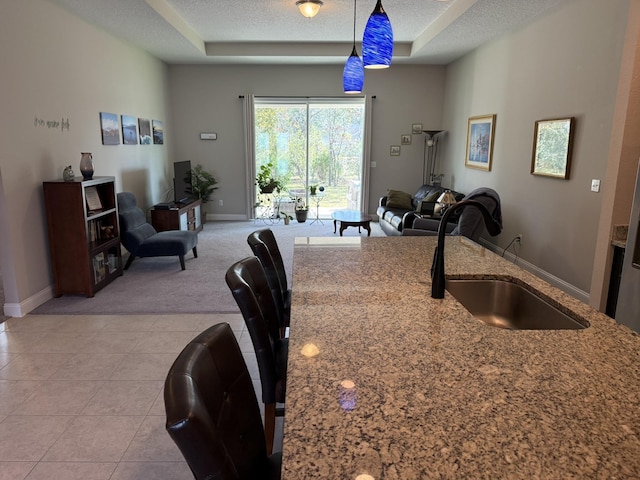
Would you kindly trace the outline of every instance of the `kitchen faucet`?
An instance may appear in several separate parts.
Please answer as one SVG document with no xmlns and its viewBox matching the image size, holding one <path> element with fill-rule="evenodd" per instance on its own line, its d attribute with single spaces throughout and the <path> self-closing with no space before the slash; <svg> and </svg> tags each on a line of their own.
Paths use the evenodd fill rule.
<svg viewBox="0 0 640 480">
<path fill-rule="evenodd" d="M 445 232 L 448 219 L 454 212 L 459 212 L 466 207 L 470 206 L 478 208 L 482 214 L 484 222 L 488 232 L 492 236 L 498 235 L 501 231 L 501 226 L 492 216 L 486 207 L 480 202 L 473 200 L 464 200 L 447 209 L 441 218 L 438 230 L 438 239 L 431 270 L 432 278 L 432 289 L 431 298 L 440 299 L 444 298 L 445 284 L 444 255 L 444 246 Z"/>
</svg>

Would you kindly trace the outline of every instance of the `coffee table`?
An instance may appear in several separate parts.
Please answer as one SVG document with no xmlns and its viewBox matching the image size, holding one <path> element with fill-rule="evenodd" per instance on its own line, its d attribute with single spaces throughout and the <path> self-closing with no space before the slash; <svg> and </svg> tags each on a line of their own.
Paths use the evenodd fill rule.
<svg viewBox="0 0 640 480">
<path fill-rule="evenodd" d="M 360 227 L 366 228 L 369 237 L 371 233 L 370 223 L 371 219 L 369 215 L 363 212 L 352 210 L 339 210 L 332 213 L 332 217 L 334 224 L 334 232 L 336 234 L 337 222 L 340 222 L 340 236 L 343 236 L 343 232 L 346 228 L 352 226 L 358 228 L 360 234 Z"/>
</svg>

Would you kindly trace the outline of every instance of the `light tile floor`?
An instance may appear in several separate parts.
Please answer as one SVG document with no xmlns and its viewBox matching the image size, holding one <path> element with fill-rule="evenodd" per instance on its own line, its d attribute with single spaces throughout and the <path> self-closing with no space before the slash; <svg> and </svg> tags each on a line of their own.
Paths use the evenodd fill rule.
<svg viewBox="0 0 640 480">
<path fill-rule="evenodd" d="M 187 480 L 193 477 L 181 454 L 166 432 L 163 399 L 163 384 L 170 365 L 188 341 L 212 324 L 228 322 L 236 335 L 252 378 L 256 392 L 260 392 L 259 374 L 250 338 L 240 314 L 211 314 L 207 315 L 62 316 L 30 315 L 23 318 L 11 318 L 0 325 L 0 480 L 80 479 L 85 480 Z"/>
</svg>

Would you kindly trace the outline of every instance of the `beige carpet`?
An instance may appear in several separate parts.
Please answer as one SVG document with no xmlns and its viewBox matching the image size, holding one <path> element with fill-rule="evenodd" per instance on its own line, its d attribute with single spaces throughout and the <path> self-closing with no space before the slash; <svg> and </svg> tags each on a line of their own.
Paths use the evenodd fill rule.
<svg viewBox="0 0 640 480">
<path fill-rule="evenodd" d="M 285 226 L 282 221 L 273 225 L 266 225 L 262 222 L 207 222 L 199 236 L 197 260 L 190 252 L 186 258 L 186 271 L 181 271 L 177 257 L 137 258 L 122 276 L 98 292 L 95 297 L 65 296 L 48 301 L 31 313 L 38 314 L 133 314 L 156 313 L 163 314 L 186 313 L 214 313 L 237 312 L 237 306 L 224 280 L 225 272 L 233 262 L 252 255 L 246 240 L 248 235 L 255 230 L 268 227 L 272 229 L 277 240 L 285 262 L 289 281 L 291 277 L 294 237 L 314 237 L 339 236 L 333 233 L 333 221 L 323 220 L 324 224 L 317 222 L 312 225 L 308 222 L 299 225 L 295 220 Z M 344 232 L 344 236 L 366 236 L 366 231 L 359 235 L 357 228 L 349 227 Z M 371 222 L 372 236 L 385 236 L 378 224 Z"/>
</svg>

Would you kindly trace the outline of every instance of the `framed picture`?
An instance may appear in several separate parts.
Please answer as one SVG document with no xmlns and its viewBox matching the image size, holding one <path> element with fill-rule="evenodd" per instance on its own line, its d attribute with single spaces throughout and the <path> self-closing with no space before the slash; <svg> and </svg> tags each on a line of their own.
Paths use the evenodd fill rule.
<svg viewBox="0 0 640 480">
<path fill-rule="evenodd" d="M 102 141 L 102 145 L 120 145 L 120 132 L 118 115 L 104 112 L 100 112 L 100 117 Z"/>
<path fill-rule="evenodd" d="M 93 212 L 97 211 L 101 211 L 103 208 L 96 186 L 90 186 L 85 188 L 85 197 L 88 208 L 88 210 Z"/>
<path fill-rule="evenodd" d="M 164 142 L 163 126 L 163 122 L 158 120 L 154 120 L 152 121 L 153 143 L 156 144 L 163 144 Z"/>
<path fill-rule="evenodd" d="M 476 116 L 468 118 L 467 144 L 465 162 L 466 167 L 489 171 L 491 170 L 496 116 L 494 113 L 490 115 Z"/>
<path fill-rule="evenodd" d="M 401 136 L 401 145 L 410 145 L 412 140 L 412 136 L 409 134 L 404 134 L 402 135 Z"/>
<path fill-rule="evenodd" d="M 420 134 L 422 131 L 423 127 L 421 123 L 415 123 L 417 124 L 412 124 L 412 133 L 415 134 Z"/>
<path fill-rule="evenodd" d="M 140 145 L 148 145 L 152 144 L 151 129 L 150 119 L 139 118 L 138 120 L 140 140 Z"/>
<path fill-rule="evenodd" d="M 546 120 L 535 121 L 533 149 L 531 168 L 531 174 L 564 179 L 569 179 L 573 134 L 575 123 L 575 117 L 568 117 Z"/>
<path fill-rule="evenodd" d="M 135 117 L 126 115 L 121 115 L 122 130 L 123 144 L 128 145 L 138 145 L 138 138 L 137 121 Z"/>
<path fill-rule="evenodd" d="M 390 155 L 393 156 L 399 156 L 400 154 L 400 149 L 401 149 L 400 145 L 392 145 L 390 148 Z"/>
</svg>

